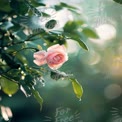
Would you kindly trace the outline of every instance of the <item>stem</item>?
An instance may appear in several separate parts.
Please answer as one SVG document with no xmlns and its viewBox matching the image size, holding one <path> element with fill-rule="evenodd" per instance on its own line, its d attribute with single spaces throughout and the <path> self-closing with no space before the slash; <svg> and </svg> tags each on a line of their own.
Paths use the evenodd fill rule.
<svg viewBox="0 0 122 122">
<path fill-rule="evenodd" d="M 21 51 L 29 49 L 34 49 L 32 50 L 38 51 L 38 49 L 37 48 L 27 47 L 28 48 L 23 48 L 20 50 L 16 51 L 16 53 L 20 52 Z"/>
<path fill-rule="evenodd" d="M 1 66 L 6 66 L 9 67 L 6 65 L 2 65 L 4 64 L 0 65 Z"/>
<path fill-rule="evenodd" d="M 7 73 L 11 70 L 13 69 L 8 69 L 7 71 L 0 73 L 0 75 L 3 75 Z"/>
<path fill-rule="evenodd" d="M 26 5 L 33 11 L 31 12 L 35 12 L 33 13 L 37 15 L 40 17 L 42 16 L 42 12 L 41 12 L 32 5 L 31 4 L 31 3 L 27 1 L 29 0 L 25 0 Z"/>
<path fill-rule="evenodd" d="M 36 33 L 34 34 L 33 34 L 26 39 L 25 41 L 31 41 L 29 40 L 35 36 L 39 35 L 40 33 L 44 31 L 45 32 L 42 28 L 41 30 L 38 30 L 40 31 Z"/>
<path fill-rule="evenodd" d="M 31 49 L 36 50 L 34 51 L 38 51 L 38 49 L 36 48 L 29 47 L 27 48 L 23 48 L 17 51 L 11 52 L 7 54 L 13 54 L 14 56 L 18 53 L 24 50 Z"/>
</svg>

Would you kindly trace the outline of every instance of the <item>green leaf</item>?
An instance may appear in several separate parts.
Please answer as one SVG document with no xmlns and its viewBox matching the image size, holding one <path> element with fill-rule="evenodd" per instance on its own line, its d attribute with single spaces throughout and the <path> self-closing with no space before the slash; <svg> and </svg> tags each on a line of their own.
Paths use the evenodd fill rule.
<svg viewBox="0 0 122 122">
<path fill-rule="evenodd" d="M 2 57 L 1 55 L 3 61 L 4 59 L 8 66 L 9 66 L 14 69 L 18 69 L 20 66 L 21 65 L 17 63 L 13 60 L 14 58 L 14 57 L 6 53 L 2 53 Z"/>
<path fill-rule="evenodd" d="M 80 26 L 84 24 L 84 21 L 82 20 L 78 21 L 68 21 L 65 25 L 63 29 L 64 29 L 64 32 L 68 32 L 71 33 L 77 30 Z"/>
<path fill-rule="evenodd" d="M 28 8 L 25 3 L 24 1 L 11 0 L 10 5 L 13 10 L 15 10 L 15 12 L 20 13 L 18 14 L 25 15 L 27 13 L 28 9 Z"/>
<path fill-rule="evenodd" d="M 38 91 L 37 91 L 33 88 L 31 88 L 31 91 L 33 95 L 40 105 L 42 111 L 42 108 L 43 100 Z"/>
<path fill-rule="evenodd" d="M 64 29 L 64 32 L 67 32 L 72 33 L 76 31 L 80 26 L 84 24 L 84 21 L 82 20 L 78 21 L 68 21 L 65 25 L 63 29 Z"/>
<path fill-rule="evenodd" d="M 89 38 L 93 38 L 98 39 L 99 38 L 95 31 L 90 28 L 87 27 L 83 28 L 82 34 L 83 33 Z"/>
<path fill-rule="evenodd" d="M 65 3 L 61 2 L 60 4 L 63 8 L 64 7 L 72 9 L 78 9 L 76 7 L 69 5 Z"/>
<path fill-rule="evenodd" d="M 65 24 L 64 29 L 65 32 L 71 32 L 69 33 L 73 32 L 73 30 L 77 28 L 77 24 L 76 23 L 72 21 L 69 21 Z"/>
<path fill-rule="evenodd" d="M 12 10 L 8 1 L 9 0 L 0 0 L 0 11 L 6 12 L 10 12 Z"/>
<path fill-rule="evenodd" d="M 75 7 L 62 2 L 58 5 L 56 5 L 54 6 L 56 11 L 58 11 L 64 8 L 66 8 L 71 11 L 72 9 L 74 13 L 75 11 L 75 10 L 79 9 Z"/>
<path fill-rule="evenodd" d="M 81 47 L 86 50 L 88 50 L 88 48 L 85 43 L 81 40 L 82 36 L 82 32 L 79 32 L 79 31 L 81 27 L 84 23 L 84 21 L 80 20 L 82 21 L 68 21 L 65 25 L 63 29 L 64 29 L 64 35 L 70 39 L 72 39 L 78 42 Z"/>
<path fill-rule="evenodd" d="M 80 46 L 84 49 L 88 51 L 88 47 L 87 46 L 80 38 L 80 37 L 74 35 L 70 38 L 78 42 Z"/>
<path fill-rule="evenodd" d="M 37 0 L 31 0 L 32 5 L 35 7 L 42 6 L 46 6 L 46 4 L 38 2 Z"/>
<path fill-rule="evenodd" d="M 122 4 L 122 0 L 112 0 L 118 3 Z"/>
<path fill-rule="evenodd" d="M 73 9 L 71 9 L 69 8 L 68 10 L 75 14 L 79 16 L 81 16 L 81 13 Z"/>
<path fill-rule="evenodd" d="M 60 5 L 55 5 L 54 7 L 56 11 L 62 10 L 64 8 Z"/>
<path fill-rule="evenodd" d="M 83 94 L 83 89 L 79 82 L 75 79 L 74 78 L 70 78 L 70 79 L 72 82 L 73 89 L 75 94 L 76 94 L 76 95 L 78 99 L 79 97 L 80 101 Z"/>
<path fill-rule="evenodd" d="M 2 91 L 8 95 L 12 95 L 16 93 L 17 92 L 19 88 L 18 84 L 4 77 L 1 77 L 0 80 L 0 84 Z"/>
<path fill-rule="evenodd" d="M 53 20 L 49 20 L 45 25 L 46 28 L 48 29 L 52 29 L 56 26 L 57 22 L 56 20 L 52 19 Z"/>
</svg>

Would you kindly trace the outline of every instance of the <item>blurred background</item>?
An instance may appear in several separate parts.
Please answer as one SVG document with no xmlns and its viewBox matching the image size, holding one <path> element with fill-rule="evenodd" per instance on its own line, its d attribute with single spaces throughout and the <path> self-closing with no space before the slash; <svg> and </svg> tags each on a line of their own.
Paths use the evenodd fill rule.
<svg viewBox="0 0 122 122">
<path fill-rule="evenodd" d="M 26 97 L 20 90 L 16 94 L 11 97 L 9 97 L 0 91 L 0 103 L 7 112 L 8 110 L 8 119 L 10 116 L 9 122 L 122 122 L 122 33 L 122 5 L 114 2 L 113 0 L 67 0 L 69 1 L 61 0 L 44 0 L 44 3 L 51 5 L 61 2 L 66 2 L 71 5 L 76 5 L 83 16 L 89 25 L 93 27 L 96 31 L 100 38 L 98 39 L 90 39 L 85 43 L 89 46 L 89 51 L 86 51 L 80 48 L 78 44 L 71 40 L 67 40 L 68 46 L 69 60 L 65 63 L 61 69 L 63 72 L 63 69 L 67 73 L 72 74 L 72 72 L 81 84 L 82 84 L 84 91 L 81 101 L 78 100 L 72 90 L 71 82 L 64 80 L 52 81 L 47 75 L 45 86 L 39 85 L 40 93 L 44 100 L 43 108 L 41 111 L 38 103 L 31 97 L 24 98 Z M 67 11 L 64 16 L 64 14 L 60 17 L 60 21 L 64 22 L 66 21 L 66 17 L 70 17 Z M 5 122 L 1 117 L 0 122 Z"/>
</svg>

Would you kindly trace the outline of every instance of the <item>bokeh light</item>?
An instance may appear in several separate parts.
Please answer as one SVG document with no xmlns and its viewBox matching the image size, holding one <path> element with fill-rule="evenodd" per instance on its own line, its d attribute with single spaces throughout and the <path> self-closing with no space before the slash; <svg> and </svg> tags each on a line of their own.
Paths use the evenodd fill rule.
<svg viewBox="0 0 122 122">
<path fill-rule="evenodd" d="M 116 36 L 116 31 L 115 27 L 109 24 L 105 24 L 98 26 L 96 29 L 96 31 L 99 37 L 99 39 L 90 39 L 90 41 L 100 46 L 105 46 L 109 43 L 107 42 L 111 42 Z"/>
</svg>

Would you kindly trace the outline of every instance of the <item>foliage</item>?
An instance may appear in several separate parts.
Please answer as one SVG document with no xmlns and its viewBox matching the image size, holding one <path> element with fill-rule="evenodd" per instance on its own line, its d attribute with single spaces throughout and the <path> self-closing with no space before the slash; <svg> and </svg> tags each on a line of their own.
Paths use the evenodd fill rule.
<svg viewBox="0 0 122 122">
<path fill-rule="evenodd" d="M 59 29 L 60 30 L 55 30 L 55 26 L 59 23 L 53 18 L 51 18 L 52 14 L 46 13 L 46 4 L 39 2 L 35 0 L 27 1 L 29 0 L 1 0 L 0 3 L 0 86 L 2 91 L 8 95 L 12 95 L 16 93 L 19 89 L 27 96 L 33 95 L 40 104 L 41 108 L 42 106 L 43 100 L 38 91 L 36 87 L 38 81 L 36 79 L 38 78 L 41 82 L 45 81 L 44 77 L 46 73 L 50 73 L 50 78 L 57 80 L 61 78 L 65 78 L 69 79 L 72 83 L 74 92 L 79 99 L 82 97 L 83 90 L 80 84 L 72 75 L 56 70 L 52 70 L 45 66 L 37 67 L 33 62 L 33 53 L 43 49 L 46 49 L 52 45 L 57 44 L 63 45 L 64 43 L 66 46 L 66 40 L 71 39 L 77 42 L 83 49 L 88 50 L 88 48 L 85 43 L 88 38 L 98 38 L 94 30 L 89 27 L 83 19 L 80 14 L 81 18 L 76 19 L 76 17 L 72 20 L 67 21 L 63 28 Z M 71 12 L 73 16 L 79 15 L 77 8 L 69 5 L 65 3 L 61 3 L 52 7 L 57 13 L 65 8 Z M 44 26 L 38 23 L 40 19 Z M 44 8 L 39 10 L 39 7 Z"/>
<path fill-rule="evenodd" d="M 116 2 L 122 4 L 122 0 L 113 0 Z"/>
</svg>

